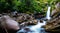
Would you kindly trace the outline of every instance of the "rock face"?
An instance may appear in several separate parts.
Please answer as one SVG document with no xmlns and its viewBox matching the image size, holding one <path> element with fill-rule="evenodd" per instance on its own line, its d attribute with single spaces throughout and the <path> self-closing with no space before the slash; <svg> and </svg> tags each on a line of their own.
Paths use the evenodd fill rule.
<svg viewBox="0 0 60 33">
<path fill-rule="evenodd" d="M 59 27 L 59 30 L 57 30 L 59 26 L 60 28 L 60 16 L 58 17 L 53 19 L 47 22 L 47 23 L 44 27 L 46 31 L 53 31 L 51 32 L 59 31 L 60 29 Z M 56 30 L 56 28 L 57 28 L 57 29 Z"/>
<path fill-rule="evenodd" d="M 53 10 L 51 14 L 52 17 L 55 18 L 59 15 L 58 14 L 60 15 L 60 3 L 59 1 L 56 5 L 56 9 Z"/>
</svg>

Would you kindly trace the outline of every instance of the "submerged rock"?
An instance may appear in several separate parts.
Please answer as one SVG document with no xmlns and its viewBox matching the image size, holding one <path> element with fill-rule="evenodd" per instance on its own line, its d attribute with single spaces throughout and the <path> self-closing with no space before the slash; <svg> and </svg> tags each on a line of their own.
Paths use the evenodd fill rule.
<svg viewBox="0 0 60 33">
<path fill-rule="evenodd" d="M 28 32 L 29 31 L 31 30 L 28 28 L 24 28 L 24 30 Z"/>
<path fill-rule="evenodd" d="M 40 20 L 40 23 L 43 23 L 43 20 Z"/>
</svg>

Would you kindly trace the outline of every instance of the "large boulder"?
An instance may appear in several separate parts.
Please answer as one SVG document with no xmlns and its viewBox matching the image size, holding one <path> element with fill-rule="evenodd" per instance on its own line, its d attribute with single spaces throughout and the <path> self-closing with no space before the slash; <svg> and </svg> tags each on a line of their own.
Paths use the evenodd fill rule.
<svg viewBox="0 0 60 33">
<path fill-rule="evenodd" d="M 18 22 L 15 21 L 7 15 L 3 15 L 5 16 L 2 16 L 0 22 L 1 20 L 1 24 L 3 28 L 12 29 L 12 30 L 16 30 L 20 29 Z"/>
</svg>

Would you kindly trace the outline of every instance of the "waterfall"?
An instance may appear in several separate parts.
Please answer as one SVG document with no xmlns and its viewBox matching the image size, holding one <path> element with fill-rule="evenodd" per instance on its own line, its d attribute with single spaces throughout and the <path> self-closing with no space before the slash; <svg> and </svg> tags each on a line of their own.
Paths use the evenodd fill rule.
<svg viewBox="0 0 60 33">
<path fill-rule="evenodd" d="M 51 7 L 49 5 L 46 15 L 46 19 L 48 19 L 49 21 L 50 17 L 50 9 Z"/>
</svg>

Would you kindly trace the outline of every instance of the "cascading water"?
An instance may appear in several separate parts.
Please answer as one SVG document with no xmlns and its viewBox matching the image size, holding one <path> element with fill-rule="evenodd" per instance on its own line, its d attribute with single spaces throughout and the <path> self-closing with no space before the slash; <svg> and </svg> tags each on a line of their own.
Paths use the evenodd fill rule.
<svg viewBox="0 0 60 33">
<path fill-rule="evenodd" d="M 46 15 L 46 19 L 48 19 L 49 21 L 50 17 L 50 9 L 51 7 L 49 5 Z"/>
<path fill-rule="evenodd" d="M 41 33 L 39 32 L 43 33 L 44 32 L 45 33 L 45 31 L 42 30 L 44 29 L 40 27 L 46 24 L 46 22 L 44 20 L 43 23 L 41 23 L 38 21 L 37 25 L 29 26 L 28 26 L 24 28 L 29 28 L 31 31 L 28 32 L 23 29 L 17 32 L 18 33 L 22 33 L 20 32 L 27 33 Z"/>
<path fill-rule="evenodd" d="M 44 28 L 40 28 L 47 23 L 45 22 L 47 21 L 43 21 L 43 23 L 40 23 L 39 19 L 37 25 L 27 26 L 24 28 L 18 31 L 17 33 L 48 33 L 46 32 L 45 32 Z M 46 17 L 48 19 L 50 19 L 50 7 L 48 7 L 48 9 Z M 28 31 L 23 29 L 28 28 L 30 30 Z"/>
<path fill-rule="evenodd" d="M 35 32 L 31 32 L 33 33 L 38 33 L 42 32 L 42 31 L 40 31 L 44 29 L 40 27 L 46 24 L 45 20 L 43 23 L 40 23 L 38 20 L 38 24 L 34 26 L 30 26 L 32 27 L 30 29 Z M 43 32 L 44 32 L 45 31 L 43 31 Z"/>
</svg>

